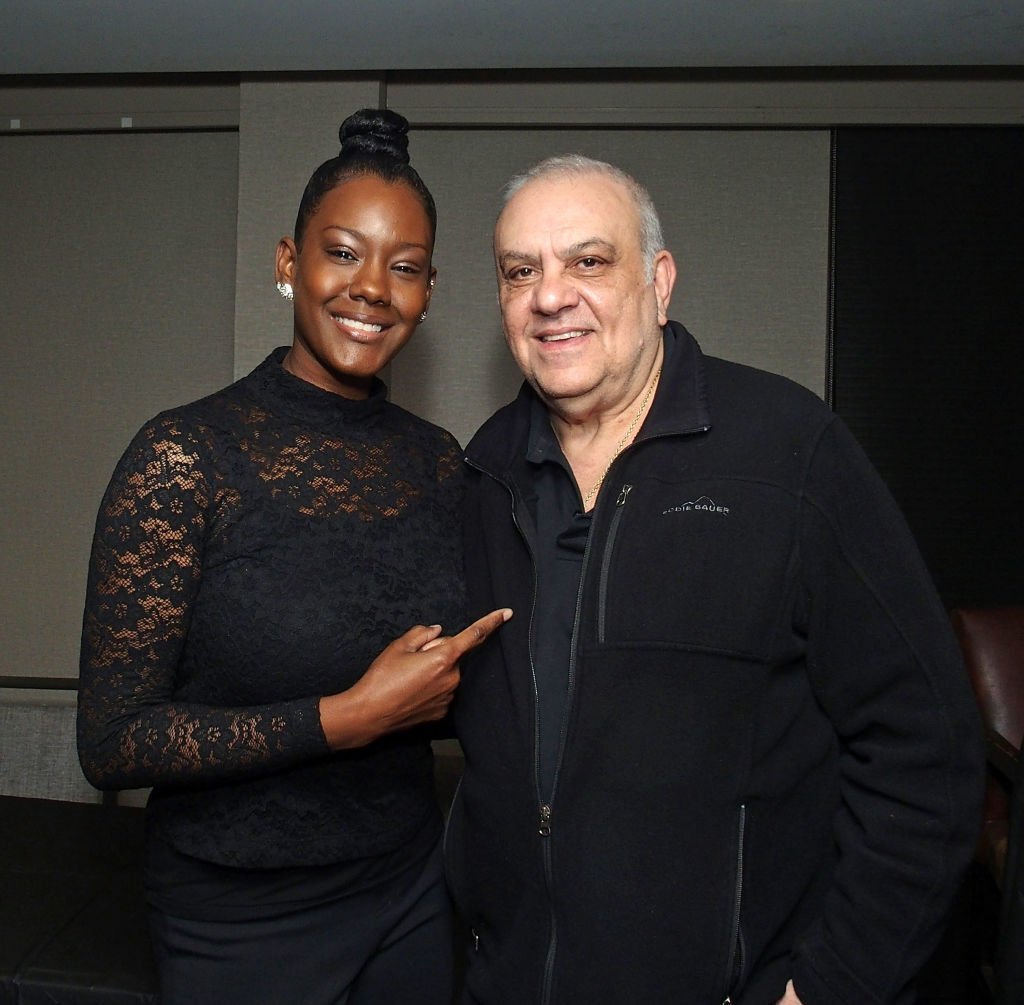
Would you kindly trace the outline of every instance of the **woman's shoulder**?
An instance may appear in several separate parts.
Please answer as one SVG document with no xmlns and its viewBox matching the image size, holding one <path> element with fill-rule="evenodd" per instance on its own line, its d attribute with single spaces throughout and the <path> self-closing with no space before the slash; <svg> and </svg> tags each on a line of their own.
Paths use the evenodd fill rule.
<svg viewBox="0 0 1024 1005">
<path fill-rule="evenodd" d="M 246 424 L 245 414 L 253 405 L 240 390 L 238 382 L 189 402 L 162 410 L 144 422 L 133 436 L 123 454 L 121 464 L 139 466 L 156 461 L 165 466 L 175 468 L 205 464 L 213 457 L 221 453 L 226 442 L 237 435 L 238 426 Z"/>
<path fill-rule="evenodd" d="M 252 422 L 254 414 L 266 415 L 267 409 L 261 409 L 254 387 L 253 374 L 249 374 L 228 385 L 190 401 L 161 410 L 143 425 L 142 430 L 157 429 L 173 435 L 187 436 L 198 435 L 204 438 L 219 433 L 234 434 L 238 428 Z"/>
</svg>

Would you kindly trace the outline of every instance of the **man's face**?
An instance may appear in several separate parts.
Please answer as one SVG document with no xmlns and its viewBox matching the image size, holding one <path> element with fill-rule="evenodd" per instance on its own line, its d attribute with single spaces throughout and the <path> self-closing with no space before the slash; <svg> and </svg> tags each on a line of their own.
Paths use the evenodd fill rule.
<svg viewBox="0 0 1024 1005">
<path fill-rule="evenodd" d="M 580 176 L 542 178 L 527 184 L 512 197 L 497 220 L 494 243 L 500 303 L 507 342 L 519 368 L 552 408 L 589 412 L 614 409 L 644 383 L 656 357 L 675 273 L 670 255 L 661 251 L 654 261 L 655 279 L 648 280 L 640 246 L 639 220 L 629 192 L 616 180 L 597 173 Z"/>
</svg>

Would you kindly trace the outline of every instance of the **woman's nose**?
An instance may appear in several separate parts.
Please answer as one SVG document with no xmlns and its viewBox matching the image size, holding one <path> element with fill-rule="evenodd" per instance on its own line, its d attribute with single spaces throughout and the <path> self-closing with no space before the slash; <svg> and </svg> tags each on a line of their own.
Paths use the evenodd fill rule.
<svg viewBox="0 0 1024 1005">
<path fill-rule="evenodd" d="M 387 268 L 380 263 L 365 259 L 359 266 L 352 277 L 349 288 L 349 294 L 352 299 L 358 299 L 368 303 L 386 304 L 390 302 L 390 289 Z"/>
</svg>

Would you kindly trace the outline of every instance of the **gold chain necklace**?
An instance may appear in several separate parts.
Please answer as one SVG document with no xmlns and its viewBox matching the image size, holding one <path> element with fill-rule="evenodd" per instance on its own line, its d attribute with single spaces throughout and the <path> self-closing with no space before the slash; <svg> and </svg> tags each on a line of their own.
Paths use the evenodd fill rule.
<svg viewBox="0 0 1024 1005">
<path fill-rule="evenodd" d="M 642 400 L 639 408 L 623 435 L 617 443 L 609 460 L 598 480 L 583 497 L 584 510 L 598 491 L 615 460 L 630 440 L 645 410 L 657 384 L 662 371 L 660 366 L 652 379 Z"/>
</svg>

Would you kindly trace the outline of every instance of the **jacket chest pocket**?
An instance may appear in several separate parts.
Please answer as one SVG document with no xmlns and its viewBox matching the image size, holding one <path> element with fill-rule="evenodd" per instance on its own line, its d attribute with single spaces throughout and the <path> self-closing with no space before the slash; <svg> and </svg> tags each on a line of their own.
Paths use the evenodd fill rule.
<svg viewBox="0 0 1024 1005">
<path fill-rule="evenodd" d="M 794 553 L 795 497 L 774 486 L 737 479 L 709 479 L 672 482 L 652 478 L 636 481 L 620 491 L 599 561 L 597 631 L 599 644 L 643 644 L 684 646 L 764 658 L 786 599 Z"/>
</svg>

